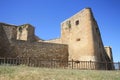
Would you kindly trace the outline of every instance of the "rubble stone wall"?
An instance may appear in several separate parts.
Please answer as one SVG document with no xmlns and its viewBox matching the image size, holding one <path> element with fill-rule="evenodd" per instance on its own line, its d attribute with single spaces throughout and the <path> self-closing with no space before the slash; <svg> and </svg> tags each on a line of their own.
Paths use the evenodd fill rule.
<svg viewBox="0 0 120 80">
<path fill-rule="evenodd" d="M 59 44 L 52 43 L 38 42 L 31 42 L 21 41 L 17 41 L 12 43 L 16 46 L 14 48 L 17 57 L 39 57 L 41 59 L 48 60 L 52 60 L 50 59 L 55 60 L 62 60 L 67 61 L 68 59 L 68 46 L 67 45 Z"/>
</svg>

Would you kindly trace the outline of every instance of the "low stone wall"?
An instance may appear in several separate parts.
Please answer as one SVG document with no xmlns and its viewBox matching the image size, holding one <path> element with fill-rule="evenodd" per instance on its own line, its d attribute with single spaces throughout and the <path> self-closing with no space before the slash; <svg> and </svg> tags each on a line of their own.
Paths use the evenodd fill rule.
<svg viewBox="0 0 120 80">
<path fill-rule="evenodd" d="M 61 60 L 68 61 L 68 46 L 67 45 L 59 44 L 52 43 L 38 42 L 33 42 L 19 41 L 14 41 L 13 44 L 15 47 L 14 46 L 15 53 L 17 57 L 39 57 L 40 59 L 47 60 Z"/>
</svg>

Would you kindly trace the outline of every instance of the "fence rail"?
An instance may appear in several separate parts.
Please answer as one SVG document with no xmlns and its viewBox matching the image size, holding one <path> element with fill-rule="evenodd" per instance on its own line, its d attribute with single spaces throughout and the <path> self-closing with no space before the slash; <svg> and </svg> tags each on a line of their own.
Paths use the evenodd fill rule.
<svg viewBox="0 0 120 80">
<path fill-rule="evenodd" d="M 0 65 L 7 65 L 5 64 L 14 66 L 21 65 L 25 65 L 33 67 L 39 67 L 54 68 L 64 68 L 68 69 L 66 68 L 72 69 L 87 70 L 120 70 L 120 62 L 103 62 L 87 61 L 76 61 L 72 60 L 70 61 L 54 60 L 50 59 L 52 60 L 43 60 L 36 57 L 32 58 L 28 57 L 19 57 L 15 58 L 0 58 Z"/>
</svg>

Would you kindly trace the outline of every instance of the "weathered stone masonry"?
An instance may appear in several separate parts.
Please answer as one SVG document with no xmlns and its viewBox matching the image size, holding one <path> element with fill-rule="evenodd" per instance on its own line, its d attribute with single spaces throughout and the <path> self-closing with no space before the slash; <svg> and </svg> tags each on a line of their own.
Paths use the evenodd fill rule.
<svg viewBox="0 0 120 80">
<path fill-rule="evenodd" d="M 15 45 L 15 49 L 16 47 L 15 52 L 17 55 L 15 56 L 20 57 L 39 57 L 39 59 L 44 60 L 62 60 L 67 61 L 68 59 L 68 49 L 67 45 L 57 44 L 52 43 L 38 42 L 34 42 L 30 43 L 32 42 L 19 41 L 15 41 L 14 43 L 13 41 L 13 45 Z"/>
<path fill-rule="evenodd" d="M 0 25 L 0 57 L 5 57 L 3 56 L 10 54 L 8 53 L 9 51 L 10 44 L 4 30 L 1 24 Z"/>
<path fill-rule="evenodd" d="M 76 14 L 62 22 L 61 25 L 61 37 L 57 39 L 49 40 L 43 40 L 37 37 L 34 33 L 34 28 L 32 25 L 28 24 L 21 25 L 19 26 L 11 25 L 3 23 L 0 23 L 0 57 L 39 57 L 39 59 L 43 59 L 48 60 L 48 59 L 57 60 L 65 60 L 63 61 L 73 60 L 71 59 L 78 61 L 78 60 L 83 61 L 93 61 L 102 62 L 100 61 L 107 62 L 113 62 L 111 47 L 104 47 L 98 26 L 96 21 L 90 8 L 85 8 Z M 94 65 L 98 65 L 98 68 L 103 68 L 97 64 Z"/>
<path fill-rule="evenodd" d="M 50 43 L 42 42 L 36 42 L 38 38 L 36 40 L 36 36 L 34 34 L 34 27 L 30 26 L 32 25 L 27 24 L 20 26 L 16 26 L 3 23 L 0 23 L 1 27 L 0 25 L 0 34 L 1 32 L 0 37 L 0 57 L 38 57 L 39 59 L 46 60 L 61 60 L 68 61 L 68 46 L 63 44 Z M 20 29 L 18 28 L 22 27 L 21 35 L 19 35 L 20 33 Z M 41 41 L 40 38 L 39 40 Z"/>
</svg>

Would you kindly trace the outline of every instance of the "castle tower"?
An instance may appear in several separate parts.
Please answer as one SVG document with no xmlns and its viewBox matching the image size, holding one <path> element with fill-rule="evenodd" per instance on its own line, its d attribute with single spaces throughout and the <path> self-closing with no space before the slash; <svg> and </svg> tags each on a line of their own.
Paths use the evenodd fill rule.
<svg viewBox="0 0 120 80">
<path fill-rule="evenodd" d="M 34 39 L 34 26 L 33 28 L 30 24 L 26 24 L 24 25 L 18 26 L 17 29 L 17 40 L 31 41 L 34 41 L 35 37 Z"/>
<path fill-rule="evenodd" d="M 61 39 L 63 44 L 68 44 L 69 48 L 69 59 L 84 61 L 105 61 L 106 59 L 106 55 L 103 55 L 106 53 L 104 49 L 104 48 L 100 34 L 98 26 L 93 16 L 92 12 L 90 8 L 86 8 L 84 9 L 71 17 L 61 23 Z"/>
<path fill-rule="evenodd" d="M 113 61 L 112 52 L 112 48 L 109 46 L 105 46 L 105 49 L 107 54 L 111 61 L 112 63 Z"/>
</svg>

